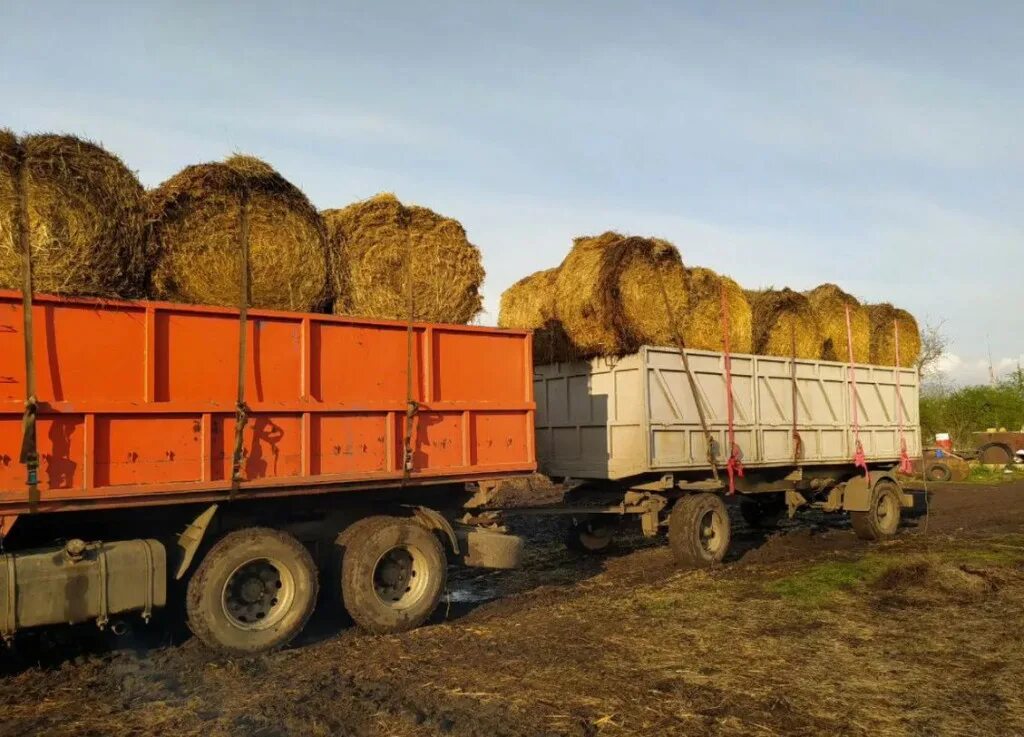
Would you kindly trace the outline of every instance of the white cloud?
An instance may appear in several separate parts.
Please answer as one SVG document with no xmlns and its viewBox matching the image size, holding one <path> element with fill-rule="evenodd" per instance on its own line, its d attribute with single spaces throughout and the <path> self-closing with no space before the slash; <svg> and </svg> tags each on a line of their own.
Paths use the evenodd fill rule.
<svg viewBox="0 0 1024 737">
<path fill-rule="evenodd" d="M 994 358 L 991 363 L 991 371 L 988 357 L 963 357 L 954 353 L 946 353 L 937 361 L 936 370 L 939 376 L 952 384 L 959 385 L 988 384 L 993 373 L 997 381 L 1005 379 L 1020 366 L 1024 364 L 1024 356 Z"/>
</svg>

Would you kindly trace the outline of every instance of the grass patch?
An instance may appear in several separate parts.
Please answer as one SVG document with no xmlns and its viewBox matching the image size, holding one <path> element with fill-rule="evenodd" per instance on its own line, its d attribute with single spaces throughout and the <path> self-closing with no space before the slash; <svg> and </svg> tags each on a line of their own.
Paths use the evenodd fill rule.
<svg viewBox="0 0 1024 737">
<path fill-rule="evenodd" d="M 990 566 L 1012 566 L 1024 562 L 1024 546 L 1011 544 L 999 544 L 995 543 L 991 546 L 985 547 L 960 548 L 943 551 L 934 555 L 936 559 L 955 565 Z"/>
<path fill-rule="evenodd" d="M 765 588 L 770 592 L 799 604 L 809 606 L 820 606 L 831 599 L 839 592 L 850 589 L 859 584 L 872 581 L 884 574 L 893 563 L 877 556 L 868 556 L 854 561 L 832 561 L 816 564 L 778 580 L 767 583 Z"/>
<path fill-rule="evenodd" d="M 766 591 L 802 606 L 819 607 L 834 599 L 837 594 L 850 591 L 862 585 L 875 583 L 887 575 L 918 566 L 970 566 L 978 568 L 1012 567 L 1024 563 L 1024 536 L 1014 535 L 1000 538 L 978 546 L 948 548 L 898 556 L 874 553 L 853 561 L 828 561 L 812 565 L 779 579 L 763 584 Z"/>
<path fill-rule="evenodd" d="M 1004 467 L 1000 466 L 992 466 L 981 464 L 973 464 L 970 469 L 966 482 L 970 483 L 989 484 L 996 484 L 1019 480 L 1024 478 L 1024 468 L 1017 466 Z"/>
</svg>

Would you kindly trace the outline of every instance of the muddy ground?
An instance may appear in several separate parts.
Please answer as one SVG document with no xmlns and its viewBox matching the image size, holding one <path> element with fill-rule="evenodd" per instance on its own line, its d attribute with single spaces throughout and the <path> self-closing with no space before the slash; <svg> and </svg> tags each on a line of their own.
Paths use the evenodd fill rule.
<svg viewBox="0 0 1024 737">
<path fill-rule="evenodd" d="M 844 522 L 812 517 L 763 534 L 735 522 L 733 554 L 728 564 L 709 572 L 676 569 L 664 545 L 625 535 L 612 555 L 596 558 L 566 552 L 554 521 L 522 518 L 516 524 L 531 540 L 527 565 L 522 571 L 495 573 L 452 572 L 449 596 L 430 625 L 404 635 L 371 637 L 322 614 L 299 643 L 284 651 L 251 659 L 219 658 L 170 627 L 139 632 L 110 644 L 87 629 L 60 632 L 69 642 L 34 641 L 0 658 L 0 735 L 180 735 L 272 737 L 308 735 L 689 735 L 1024 735 L 1024 481 L 998 486 L 956 485 L 932 487 L 926 516 L 923 493 L 900 538 L 880 546 L 859 542 Z"/>
</svg>

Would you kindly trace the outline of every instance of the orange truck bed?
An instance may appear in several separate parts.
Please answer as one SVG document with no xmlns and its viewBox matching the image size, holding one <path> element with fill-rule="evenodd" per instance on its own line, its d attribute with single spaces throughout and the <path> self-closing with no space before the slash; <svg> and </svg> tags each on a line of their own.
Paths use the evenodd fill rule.
<svg viewBox="0 0 1024 737">
<path fill-rule="evenodd" d="M 41 489 L 38 512 L 213 500 L 230 494 L 303 494 L 361 488 L 468 481 L 535 471 L 533 382 L 529 332 L 470 326 L 415 324 L 412 366 L 414 396 L 419 405 L 412 429 L 413 469 L 403 472 L 408 360 L 406 323 L 260 310 L 249 311 L 246 398 L 250 411 L 244 437 L 243 481 L 234 491 L 230 480 L 234 442 L 239 319 L 237 310 L 153 302 L 121 302 L 36 296 L 33 309 Z M 24 465 L 19 463 L 25 388 L 22 294 L 0 290 L 0 516 L 30 512 Z"/>
</svg>

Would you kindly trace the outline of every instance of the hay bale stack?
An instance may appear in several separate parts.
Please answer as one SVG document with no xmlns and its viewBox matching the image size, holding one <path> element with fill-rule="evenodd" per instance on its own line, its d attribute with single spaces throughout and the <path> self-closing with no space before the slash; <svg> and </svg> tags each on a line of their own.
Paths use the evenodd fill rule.
<svg viewBox="0 0 1024 737">
<path fill-rule="evenodd" d="M 723 331 L 723 290 L 728 311 L 730 348 L 733 353 L 751 353 L 753 349 L 751 308 L 744 290 L 733 280 L 706 268 L 696 267 L 687 270 L 689 306 L 684 324 L 684 334 L 686 345 L 690 348 L 717 351 L 724 350 Z"/>
<path fill-rule="evenodd" d="M 70 295 L 132 298 L 142 296 L 145 275 L 143 187 L 119 158 L 92 143 L 67 135 L 30 135 L 19 141 L 9 130 L 0 130 L 0 288 L 21 289 L 23 257 L 17 234 L 18 222 L 17 172 L 23 166 L 29 230 L 29 241 L 33 259 L 34 289 L 39 292 Z"/>
<path fill-rule="evenodd" d="M 156 298 L 190 303 L 235 306 L 239 304 L 241 269 L 240 233 L 243 196 L 248 196 L 251 304 L 258 307 L 298 311 L 314 311 L 323 308 L 328 296 L 326 239 L 322 218 L 303 193 L 266 163 L 253 157 L 237 155 L 220 162 L 188 166 L 147 195 L 150 224 L 149 246 L 155 261 L 151 279 L 152 293 Z"/>
<path fill-rule="evenodd" d="M 608 231 L 600 236 L 578 238 L 559 269 L 556 281 L 556 311 L 569 337 L 584 357 L 592 355 L 620 355 L 636 351 L 642 344 L 673 345 L 676 339 L 675 330 L 682 330 L 688 301 L 685 270 L 678 252 L 670 242 L 653 238 L 627 237 Z"/>
<path fill-rule="evenodd" d="M 479 313 L 482 307 L 480 288 L 484 278 L 480 252 L 467 238 L 460 222 L 419 206 L 405 206 L 392 194 L 384 193 L 344 208 L 324 211 L 332 257 L 332 277 L 336 294 L 335 313 L 389 319 L 408 319 L 407 277 L 412 274 L 414 319 L 434 322 L 467 323 Z M 412 263 L 408 263 L 411 237 Z"/>
<path fill-rule="evenodd" d="M 540 365 L 550 363 L 575 360 L 580 354 L 569 338 L 555 312 L 555 290 L 558 268 L 553 268 L 534 273 L 518 281 L 502 293 L 498 323 L 499 327 L 527 329 L 533 330 L 533 353 L 534 363 Z"/>
<path fill-rule="evenodd" d="M 795 352 L 796 358 L 815 359 L 820 358 L 821 334 L 814 311 L 806 296 L 787 288 L 780 290 L 770 289 L 758 292 L 747 292 L 752 308 L 754 354 L 789 357 Z"/>
<path fill-rule="evenodd" d="M 921 350 L 921 338 L 916 320 L 910 313 L 887 303 L 866 306 L 870 322 L 870 363 L 889 366 L 897 365 L 907 368 L 914 367 Z M 894 320 L 899 326 L 900 351 L 897 358 L 895 348 Z"/>
<path fill-rule="evenodd" d="M 849 307 L 850 317 L 850 332 L 852 336 L 853 362 L 858 363 L 870 362 L 871 335 L 870 320 L 867 311 L 856 298 L 848 294 L 834 284 L 822 284 L 806 294 L 815 312 L 822 335 L 821 358 L 825 360 L 848 362 L 850 356 L 846 316 L 846 308 Z"/>
</svg>

